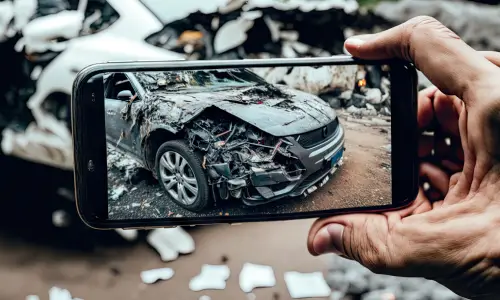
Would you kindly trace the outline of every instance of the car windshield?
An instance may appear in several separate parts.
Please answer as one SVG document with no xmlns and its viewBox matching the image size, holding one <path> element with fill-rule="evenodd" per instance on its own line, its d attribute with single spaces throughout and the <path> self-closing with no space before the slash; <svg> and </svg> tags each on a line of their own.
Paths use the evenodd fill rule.
<svg viewBox="0 0 500 300">
<path fill-rule="evenodd" d="M 257 75 L 245 69 L 233 69 L 229 70 L 205 70 L 183 71 L 146 72 L 138 72 L 134 73 L 140 84 L 147 90 L 167 90 L 171 91 L 182 90 L 190 88 L 229 88 L 237 86 L 251 86 L 259 84 L 264 84 L 267 82 Z"/>
</svg>

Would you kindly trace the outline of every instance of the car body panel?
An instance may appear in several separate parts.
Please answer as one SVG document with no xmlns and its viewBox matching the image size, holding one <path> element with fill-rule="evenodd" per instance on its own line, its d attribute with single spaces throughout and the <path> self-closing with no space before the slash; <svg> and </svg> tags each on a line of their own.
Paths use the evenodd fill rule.
<svg viewBox="0 0 500 300">
<path fill-rule="evenodd" d="M 182 129 L 184 124 L 188 122 L 210 107 L 215 107 L 232 115 L 274 136 L 285 136 L 298 134 L 314 130 L 326 125 L 337 118 L 335 111 L 322 101 L 319 97 L 283 86 L 256 86 L 223 88 L 209 89 L 211 88 L 182 90 L 176 92 L 160 91 L 149 92 L 144 96 L 144 100 L 132 104 L 131 111 L 132 118 L 138 116 L 147 118 L 149 123 L 154 126 L 168 129 L 174 133 Z M 269 99 L 264 98 L 267 92 Z"/>
<path fill-rule="evenodd" d="M 89 35 L 75 37 L 60 43 L 55 43 L 46 40 L 47 33 L 39 30 L 30 30 L 30 22 L 26 26 L 26 34 L 36 35 L 25 37 L 25 43 L 36 43 L 35 47 L 26 44 L 26 49 L 40 49 L 42 43 L 49 43 L 51 49 L 58 49 L 59 54 L 45 66 L 36 81 L 36 91 L 28 98 L 27 105 L 32 113 L 35 120 L 30 126 L 46 136 L 45 140 L 57 140 L 61 142 L 41 145 L 27 132 L 20 132 L 12 133 L 12 139 L 2 141 L 2 147 L 7 150 L 5 154 L 17 156 L 29 160 L 65 169 L 72 169 L 73 162 L 71 134 L 64 121 L 60 121 L 42 108 L 42 105 L 52 93 L 64 93 L 70 97 L 75 77 L 78 72 L 88 65 L 110 61 L 167 60 L 181 60 L 185 59 L 183 55 L 148 44 L 144 39 L 148 36 L 163 29 L 163 24 L 139 0 L 107 0 L 108 4 L 118 13 L 119 18 L 107 28 L 99 32 Z M 45 26 L 55 32 L 66 35 L 66 31 L 61 28 L 50 27 L 54 22 L 54 14 L 37 18 L 31 22 L 38 26 Z M 58 152 L 60 155 L 49 155 L 39 151 L 29 151 L 40 147 L 52 147 L 51 152 Z M 72 14 L 62 13 L 68 18 Z M 75 10 L 75 19 L 79 17 Z"/>
</svg>

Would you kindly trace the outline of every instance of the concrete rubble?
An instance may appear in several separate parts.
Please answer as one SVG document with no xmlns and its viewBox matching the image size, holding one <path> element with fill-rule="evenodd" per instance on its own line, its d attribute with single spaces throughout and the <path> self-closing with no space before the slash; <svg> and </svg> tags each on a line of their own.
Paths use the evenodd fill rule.
<svg viewBox="0 0 500 300">
<path fill-rule="evenodd" d="M 376 274 L 367 269 L 356 262 L 336 256 L 332 256 L 332 260 L 326 278 L 328 284 L 337 297 L 341 295 L 340 299 L 349 299 L 348 296 L 360 297 L 361 300 L 388 300 L 399 299 L 410 300 L 417 299 L 440 300 L 464 300 L 466 299 L 455 294 L 445 287 L 433 281 L 421 278 L 407 278 Z"/>
</svg>

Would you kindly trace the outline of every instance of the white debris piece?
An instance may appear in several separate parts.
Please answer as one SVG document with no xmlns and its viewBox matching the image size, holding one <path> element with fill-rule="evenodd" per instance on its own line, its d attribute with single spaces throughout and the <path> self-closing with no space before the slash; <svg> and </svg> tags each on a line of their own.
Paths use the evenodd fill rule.
<svg viewBox="0 0 500 300">
<path fill-rule="evenodd" d="M 72 190 L 61 187 L 57 189 L 56 193 L 60 196 L 65 198 L 70 201 L 74 201 L 74 191 Z"/>
<path fill-rule="evenodd" d="M 35 123 L 31 123 L 23 133 L 16 132 L 8 128 L 4 129 L 1 147 L 4 154 L 16 156 L 30 161 L 35 160 L 39 163 L 57 167 L 66 170 L 73 170 L 73 153 L 71 145 L 71 136 L 60 135 L 54 132 L 50 132 L 38 127 Z M 56 122 L 55 120 L 50 120 Z"/>
<path fill-rule="evenodd" d="M 160 280 L 167 280 L 171 279 L 174 275 L 175 272 L 170 268 L 157 268 L 159 269 L 154 269 L 143 271 L 141 272 L 140 276 L 142 281 L 146 284 L 152 284 Z"/>
<path fill-rule="evenodd" d="M 332 291 L 326 282 L 322 273 L 320 272 L 307 273 L 303 273 L 293 271 L 284 273 L 284 278 L 289 292 L 292 298 L 296 299 L 299 298 L 326 297 L 330 296 Z"/>
<path fill-rule="evenodd" d="M 211 298 L 210 297 L 206 295 L 202 295 L 199 299 L 200 300 L 211 300 Z"/>
<path fill-rule="evenodd" d="M 201 269 L 200 274 L 192 278 L 189 284 L 189 288 L 193 291 L 198 291 L 210 289 L 217 290 L 223 290 L 226 286 L 226 282 L 230 275 L 230 270 L 228 266 L 224 265 L 212 265 L 204 264 Z"/>
<path fill-rule="evenodd" d="M 218 54 L 235 48 L 239 46 L 245 42 L 247 38 L 246 32 L 254 26 L 254 21 L 243 18 L 238 18 L 238 19 L 230 21 L 226 23 L 218 30 L 216 35 L 214 39 L 214 51 Z"/>
<path fill-rule="evenodd" d="M 293 47 L 292 48 L 292 43 L 288 42 L 284 42 L 282 46 L 282 56 L 286 58 L 295 58 L 298 56 Z"/>
<path fill-rule="evenodd" d="M 54 286 L 49 291 L 49 300 L 73 300 L 73 299 L 70 292 L 66 289 L 61 288 Z"/>
<path fill-rule="evenodd" d="M 70 218 L 68 213 L 66 211 L 62 210 L 57 210 L 52 213 L 52 223 L 57 227 L 66 227 L 68 226 L 70 222 Z"/>
<path fill-rule="evenodd" d="M 138 235 L 138 231 L 134 229 L 126 229 L 128 230 L 122 229 L 116 229 L 115 231 L 128 241 L 133 241 L 137 239 Z"/>
<path fill-rule="evenodd" d="M 250 300 L 254 300 L 256 299 L 256 295 L 253 293 L 248 293 L 247 295 L 247 299 Z"/>
<path fill-rule="evenodd" d="M 366 94 L 365 92 L 366 101 L 371 104 L 380 104 L 382 101 L 382 92 L 381 90 L 377 88 L 372 88 L 374 89 L 367 89 Z"/>
<path fill-rule="evenodd" d="M 340 291 L 333 291 L 331 295 L 330 296 L 329 300 L 343 300 L 345 296 L 345 293 Z"/>
<path fill-rule="evenodd" d="M 396 297 L 396 293 L 394 291 L 390 290 L 374 290 L 376 291 L 371 291 L 365 294 L 361 297 L 361 300 L 394 300 L 399 298 L 400 297 Z"/>
<path fill-rule="evenodd" d="M 12 2 L 6 1 L 2 1 L 4 2 L 0 2 L 0 41 L 5 41 L 8 37 L 7 32 L 9 28 L 9 26 L 14 16 L 14 10 Z"/>
<path fill-rule="evenodd" d="M 143 168 L 142 164 L 141 164 L 136 160 L 129 157 L 125 155 L 121 152 L 116 149 L 115 147 L 108 143 L 107 146 L 107 164 L 108 168 L 115 167 L 121 171 L 126 171 L 127 173 L 137 168 Z M 130 175 L 126 175 L 127 178 Z"/>
<path fill-rule="evenodd" d="M 13 0 L 14 11 L 14 15 L 15 14 L 13 27 L 17 31 L 21 30 L 29 22 L 31 18 L 35 13 L 38 5 L 36 0 Z"/>
<path fill-rule="evenodd" d="M 288 68 L 286 67 L 278 67 L 270 70 L 270 71 L 265 77 L 266 81 L 272 84 L 276 84 L 283 79 L 286 74 L 288 70 Z"/>
<path fill-rule="evenodd" d="M 30 295 L 26 296 L 25 300 L 40 300 L 39 296 L 35 295 Z"/>
<path fill-rule="evenodd" d="M 43 70 L 44 69 L 40 66 L 35 66 L 33 69 L 32 74 L 31 72 L 30 78 L 35 81 L 39 78 Z"/>
<path fill-rule="evenodd" d="M 288 74 L 283 77 L 283 81 L 290 87 L 316 95 L 326 93 L 338 89 L 343 90 L 341 91 L 351 90 L 357 71 L 357 66 L 352 65 L 348 66 L 324 66 L 316 68 L 312 67 L 296 67 Z"/>
<path fill-rule="evenodd" d="M 61 11 L 61 12 L 37 18 L 27 24 L 22 30 L 24 42 L 26 46 L 25 50 L 27 54 L 35 53 L 41 53 L 50 50 L 58 52 L 64 50 L 66 46 L 66 42 L 57 43 L 51 42 L 55 36 L 69 40 L 78 36 L 83 25 L 84 13 L 79 11 Z"/>
<path fill-rule="evenodd" d="M 242 18 L 246 19 L 247 20 L 252 20 L 252 21 L 257 19 L 263 16 L 263 15 L 262 11 L 250 11 L 246 12 L 242 12 L 241 14 Z"/>
<path fill-rule="evenodd" d="M 112 190 L 110 197 L 113 200 L 118 200 L 124 193 L 128 191 L 128 189 L 124 186 L 119 186 L 113 189 Z"/>
<path fill-rule="evenodd" d="M 247 293 L 251 292 L 254 288 L 261 287 L 272 287 L 276 285 L 276 279 L 273 270 L 271 266 L 260 265 L 249 263 L 245 263 L 239 276 L 239 281 L 240 287 L 243 292 Z"/>
<path fill-rule="evenodd" d="M 192 253 L 195 249 L 195 244 L 192 238 L 185 230 L 180 227 L 171 228 L 155 229 L 148 235 L 147 240 L 150 245 L 160 254 L 162 260 L 166 262 L 174 260 L 178 258 L 180 252 L 182 254 L 187 254 Z"/>
</svg>

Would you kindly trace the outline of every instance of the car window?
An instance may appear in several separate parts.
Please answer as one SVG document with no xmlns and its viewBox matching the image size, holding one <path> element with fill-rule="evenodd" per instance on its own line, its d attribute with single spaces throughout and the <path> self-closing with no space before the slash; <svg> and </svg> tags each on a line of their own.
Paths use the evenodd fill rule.
<svg viewBox="0 0 500 300">
<path fill-rule="evenodd" d="M 105 91 L 105 97 L 111 99 L 118 99 L 118 94 L 122 91 L 127 90 L 131 91 L 132 95 L 134 95 L 137 93 L 133 87 L 130 81 L 126 75 L 122 73 L 116 73 L 107 78 L 105 85 L 106 90 Z"/>
</svg>

